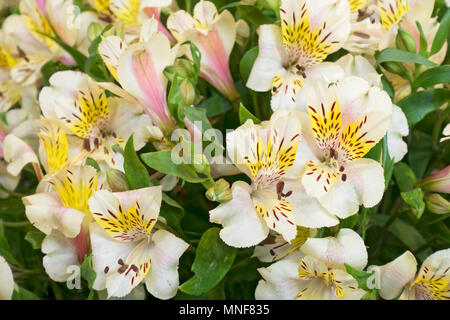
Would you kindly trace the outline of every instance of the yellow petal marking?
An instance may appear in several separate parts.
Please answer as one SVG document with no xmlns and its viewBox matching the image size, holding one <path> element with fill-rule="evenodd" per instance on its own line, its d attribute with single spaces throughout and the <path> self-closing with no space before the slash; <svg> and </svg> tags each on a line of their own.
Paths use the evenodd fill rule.
<svg viewBox="0 0 450 320">
<path fill-rule="evenodd" d="M 283 42 L 288 54 L 289 59 L 291 63 L 295 63 L 301 58 L 307 61 L 303 61 L 303 67 L 321 62 L 333 51 L 333 45 L 338 42 L 330 42 L 326 40 L 331 36 L 332 32 L 327 32 L 326 35 L 324 31 L 326 28 L 326 21 L 322 24 L 318 26 L 313 30 L 310 30 L 309 12 L 305 1 L 299 12 L 290 12 L 280 7 L 282 34 Z"/>
<path fill-rule="evenodd" d="M 383 26 L 388 30 L 398 21 L 400 20 L 405 13 L 409 11 L 410 7 L 409 4 L 409 0 L 396 0 L 394 5 L 389 1 L 383 0 L 379 0 L 378 5 L 380 13 L 380 19 Z"/>
<path fill-rule="evenodd" d="M 77 166 L 71 167 L 62 170 L 50 180 L 50 182 L 55 190 L 58 194 L 64 206 L 76 209 L 87 214 L 90 214 L 88 199 L 92 196 L 93 191 L 97 189 L 97 181 L 96 170 L 92 167 L 88 166 L 82 167 Z"/>
<path fill-rule="evenodd" d="M 156 219 L 147 219 L 141 211 L 137 200 L 126 212 L 120 204 L 114 213 L 108 209 L 108 215 L 100 212 L 94 212 L 93 215 L 98 224 L 114 238 L 123 241 L 134 241 L 136 238 L 149 237 L 153 228 L 156 223 Z"/>
<path fill-rule="evenodd" d="M 50 122 L 44 123 L 43 127 L 40 133 L 38 134 L 40 139 L 41 144 L 43 145 L 47 156 L 47 160 L 48 168 L 50 174 L 55 173 L 63 168 L 67 164 L 68 156 L 68 143 L 66 135 L 64 131 L 58 126 Z"/>
</svg>

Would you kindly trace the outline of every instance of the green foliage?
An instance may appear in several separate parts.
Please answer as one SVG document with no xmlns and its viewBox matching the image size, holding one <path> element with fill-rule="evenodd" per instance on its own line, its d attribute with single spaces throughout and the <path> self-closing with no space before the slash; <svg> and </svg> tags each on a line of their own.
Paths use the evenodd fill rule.
<svg viewBox="0 0 450 320">
<path fill-rule="evenodd" d="M 209 291 L 219 283 L 228 271 L 232 265 L 236 256 L 237 249 L 227 246 L 220 238 L 219 233 L 220 229 L 216 228 L 211 228 L 203 234 L 197 247 L 195 260 L 192 266 L 192 270 L 195 274 L 192 278 L 182 284 L 179 289 L 184 292 L 191 295 L 199 295 Z"/>
</svg>

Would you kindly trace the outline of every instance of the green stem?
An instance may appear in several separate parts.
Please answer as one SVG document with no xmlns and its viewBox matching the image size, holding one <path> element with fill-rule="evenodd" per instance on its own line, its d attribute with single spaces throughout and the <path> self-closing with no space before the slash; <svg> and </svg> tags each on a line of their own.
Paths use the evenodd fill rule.
<svg viewBox="0 0 450 320">
<path fill-rule="evenodd" d="M 28 195 L 17 192 L 6 189 L 4 186 L 0 185 L 0 190 L 5 192 L 11 196 L 21 198 L 26 196 Z"/>
</svg>

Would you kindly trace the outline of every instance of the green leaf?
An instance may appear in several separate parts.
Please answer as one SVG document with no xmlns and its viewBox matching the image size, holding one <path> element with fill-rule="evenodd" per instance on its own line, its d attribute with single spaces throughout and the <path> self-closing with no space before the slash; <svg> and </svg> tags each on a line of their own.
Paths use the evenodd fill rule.
<svg viewBox="0 0 450 320">
<path fill-rule="evenodd" d="M 239 109 L 239 115 L 240 123 L 241 125 L 247 121 L 249 119 L 251 119 L 255 124 L 259 124 L 261 121 L 249 111 L 245 107 L 241 102 Z"/>
<path fill-rule="evenodd" d="M 144 163 L 150 167 L 162 173 L 174 175 L 188 182 L 195 183 L 200 183 L 208 180 L 208 177 L 199 177 L 199 176 L 191 164 L 183 163 L 179 164 L 175 164 L 172 160 L 172 150 L 167 150 L 163 151 L 153 152 L 142 154 L 141 157 Z"/>
<path fill-rule="evenodd" d="M 41 247 L 42 242 L 45 237 L 45 234 L 38 230 L 30 230 L 25 236 L 25 240 L 26 240 L 32 245 L 33 249 L 40 249 Z"/>
<path fill-rule="evenodd" d="M 0 256 L 2 256 L 10 263 L 19 266 L 21 265 L 12 254 L 11 252 L 11 248 L 5 234 L 4 229 L 3 221 L 4 220 L 0 219 Z"/>
<path fill-rule="evenodd" d="M 404 192 L 412 190 L 417 181 L 417 179 L 414 173 L 410 167 L 405 163 L 403 162 L 398 162 L 394 167 L 394 176 L 395 178 L 400 191 Z"/>
<path fill-rule="evenodd" d="M 419 220 L 422 215 L 425 208 L 424 195 L 423 191 L 419 188 L 415 188 L 415 189 L 408 191 L 401 192 L 401 196 L 403 199 L 412 209 L 413 214 L 414 214 Z"/>
<path fill-rule="evenodd" d="M 96 273 L 94 269 L 93 268 L 92 259 L 92 255 L 88 256 L 86 256 L 81 266 L 80 272 L 81 278 L 82 278 L 87 281 L 90 290 L 92 287 L 96 278 Z"/>
<path fill-rule="evenodd" d="M 179 288 L 182 292 L 193 295 L 199 295 L 213 289 L 223 278 L 229 270 L 235 260 L 237 249 L 226 245 L 219 237 L 220 228 L 210 228 L 201 237 L 196 253 L 196 257 L 192 266 L 192 270 L 195 274 L 192 278 L 182 284 Z"/>
<path fill-rule="evenodd" d="M 103 38 L 104 33 L 110 30 L 114 25 L 112 24 L 108 24 L 103 30 L 91 43 L 89 47 L 88 51 L 91 56 L 97 54 L 98 52 L 98 47 L 101 42 Z"/>
<path fill-rule="evenodd" d="M 232 104 L 230 103 L 228 99 L 225 98 L 220 94 L 213 93 L 212 96 L 204 100 L 199 104 L 197 108 L 204 109 L 206 110 L 206 116 L 209 118 L 217 116 L 225 113 L 233 108 Z"/>
<path fill-rule="evenodd" d="M 242 59 L 241 59 L 239 67 L 240 73 L 244 82 L 247 82 L 254 63 L 258 55 L 259 49 L 257 45 L 246 52 Z"/>
<path fill-rule="evenodd" d="M 387 138 L 388 140 L 387 134 L 383 139 L 382 141 L 383 145 L 383 160 L 382 164 L 384 171 L 385 186 L 385 190 L 386 190 L 388 186 L 392 176 L 395 163 L 394 159 L 390 157 L 388 147 L 388 143 Z"/>
<path fill-rule="evenodd" d="M 424 238 L 414 226 L 400 219 L 396 219 L 391 225 L 388 229 L 391 234 L 393 235 L 406 245 L 410 250 L 415 251 L 421 247 L 426 244 L 426 240 Z"/>
<path fill-rule="evenodd" d="M 134 145 L 133 136 L 130 136 L 125 147 L 124 154 L 124 165 L 125 175 L 128 183 L 132 190 L 142 188 L 148 187 L 150 184 L 150 178 L 147 170 L 145 166 L 141 162 L 134 149 Z"/>
<path fill-rule="evenodd" d="M 413 82 L 412 90 L 415 91 L 421 87 L 426 88 L 431 87 L 437 84 L 446 83 L 450 83 L 450 65 L 443 65 L 433 68 L 429 69 L 420 74 Z"/>
<path fill-rule="evenodd" d="M 440 108 L 442 105 L 450 100 L 450 90 L 439 88 L 434 89 L 430 89 L 414 93 L 397 102 L 397 105 L 402 109 L 406 116 L 408 120 L 408 125 L 414 125 L 421 121 L 425 116 L 434 111 Z"/>
<path fill-rule="evenodd" d="M 447 10 L 446 14 L 444 16 L 440 22 L 440 25 L 438 30 L 434 38 L 430 52 L 430 55 L 433 55 L 441 50 L 446 40 L 447 40 L 450 27 L 450 10 Z"/>
<path fill-rule="evenodd" d="M 369 278 L 373 275 L 375 271 L 370 272 L 360 271 L 354 268 L 348 264 L 344 263 L 347 273 L 349 273 L 358 283 L 358 287 L 364 290 L 370 290 L 367 286 Z"/>
<path fill-rule="evenodd" d="M 243 18 L 248 21 L 257 26 L 259 26 L 263 24 L 269 24 L 273 22 L 266 16 L 264 14 L 260 9 L 255 6 L 244 4 L 246 3 L 238 2 L 234 2 L 220 8 L 220 11 L 231 8 L 237 7 L 237 10 L 242 17 Z"/>
<path fill-rule="evenodd" d="M 16 284 L 14 286 L 14 290 L 12 298 L 12 300 L 40 300 L 40 299 L 37 295 L 30 291 Z"/>
<path fill-rule="evenodd" d="M 435 66 L 436 64 L 428 60 L 419 54 L 392 48 L 386 48 L 379 53 L 375 66 L 376 69 L 380 63 L 387 62 L 410 62 L 427 66 Z"/>
</svg>

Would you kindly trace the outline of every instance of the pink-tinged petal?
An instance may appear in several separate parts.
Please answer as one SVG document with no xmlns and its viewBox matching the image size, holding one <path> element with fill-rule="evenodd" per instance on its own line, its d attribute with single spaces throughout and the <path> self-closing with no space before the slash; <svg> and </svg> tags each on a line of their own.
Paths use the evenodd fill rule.
<svg viewBox="0 0 450 320">
<path fill-rule="evenodd" d="M 160 19 L 160 15 L 159 8 L 153 7 L 147 7 L 143 8 L 144 15 L 148 18 L 154 18 L 157 22 L 157 30 L 163 34 L 168 38 L 171 43 L 175 42 L 174 38 L 162 23 Z"/>
<path fill-rule="evenodd" d="M 175 57 L 174 53 L 171 49 L 169 40 L 161 33 L 157 33 L 145 44 L 141 43 L 130 46 L 122 55 L 119 60 L 118 73 L 119 81 L 123 88 L 143 102 L 146 106 L 145 111 L 151 117 L 155 124 L 159 125 L 167 131 L 174 127 L 174 122 L 170 115 L 167 103 L 166 90 L 167 80 L 163 74 L 164 67 L 173 63 Z"/>
<path fill-rule="evenodd" d="M 7 169 L 9 173 L 15 176 L 19 175 L 25 165 L 31 163 L 38 168 L 39 164 L 38 158 L 32 148 L 21 139 L 11 134 L 10 134 L 5 137 L 3 144 L 4 159 L 8 164 Z M 39 174 L 41 174 L 40 167 L 38 170 Z"/>
<path fill-rule="evenodd" d="M 189 40 L 196 44 L 202 54 L 200 75 L 213 85 L 219 91 L 231 101 L 234 101 L 239 95 L 234 85 L 228 63 L 228 59 L 234 44 L 236 35 L 236 28 L 234 18 L 228 11 L 224 11 L 217 19 L 215 23 L 210 27 L 210 31 L 206 33 L 195 29 L 186 30 L 181 36 L 181 41 Z"/>
<path fill-rule="evenodd" d="M 185 241 L 164 230 L 158 230 L 152 237 L 153 244 L 152 263 L 150 270 L 145 280 L 147 290 L 154 296 L 160 299 L 169 299 L 175 296 L 179 285 L 179 280 L 178 269 L 179 259 L 189 246 Z"/>
</svg>

